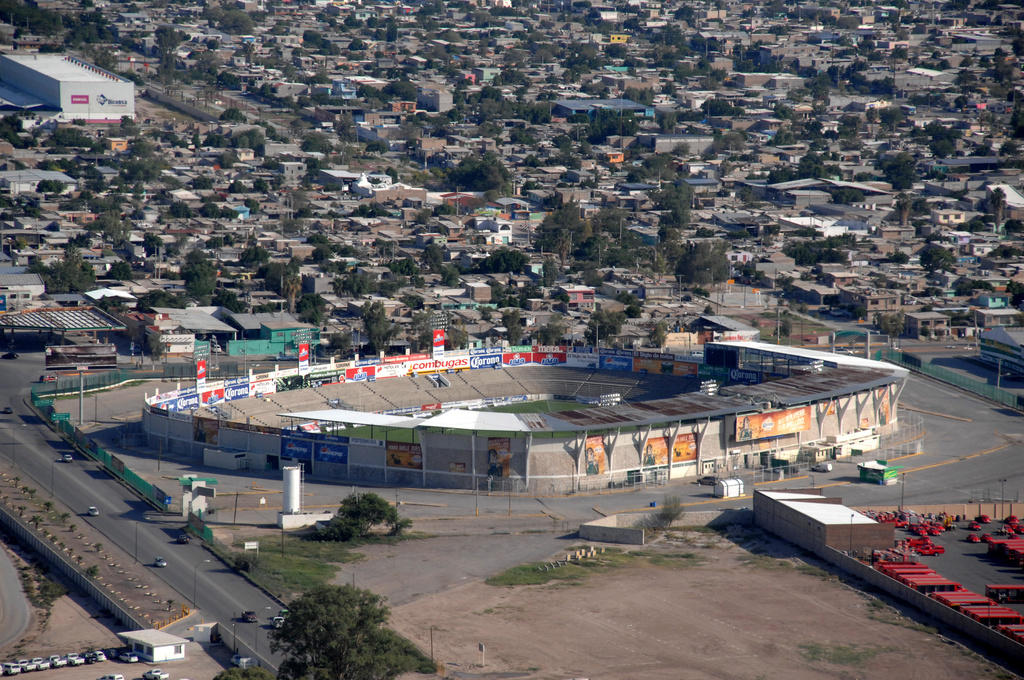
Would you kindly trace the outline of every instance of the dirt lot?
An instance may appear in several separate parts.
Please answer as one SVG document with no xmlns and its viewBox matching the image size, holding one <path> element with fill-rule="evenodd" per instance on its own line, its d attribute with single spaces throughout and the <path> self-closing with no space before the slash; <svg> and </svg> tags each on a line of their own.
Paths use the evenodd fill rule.
<svg viewBox="0 0 1024 680">
<path fill-rule="evenodd" d="M 392 622 L 396 629 L 429 652 L 432 634 L 434 655 L 453 677 L 520 677 L 533 679 L 596 678 L 760 678 L 785 677 L 794 679 L 887 677 L 940 679 L 1015 677 L 843 583 L 831 575 L 792 556 L 785 545 L 766 542 L 759 533 L 745 531 L 729 540 L 715 534 L 691 532 L 675 534 L 641 550 L 642 555 L 575 581 L 556 581 L 543 585 L 499 587 L 473 582 L 393 608 Z M 611 561 L 612 553 L 592 559 Z M 478 645 L 485 644 L 484 666 Z"/>
</svg>

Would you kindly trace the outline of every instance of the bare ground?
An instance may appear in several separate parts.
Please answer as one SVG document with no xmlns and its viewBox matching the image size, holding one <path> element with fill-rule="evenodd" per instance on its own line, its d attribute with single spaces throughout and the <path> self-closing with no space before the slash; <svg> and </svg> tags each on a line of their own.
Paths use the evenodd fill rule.
<svg viewBox="0 0 1024 680">
<path fill-rule="evenodd" d="M 432 634 L 434 655 L 451 677 L 556 679 L 571 678 L 636 678 L 653 679 L 714 678 L 745 679 L 783 677 L 794 679 L 895 677 L 928 680 L 1009 677 L 1013 675 L 929 630 L 797 558 L 753 553 L 717 534 L 677 533 L 643 549 L 646 554 L 693 554 L 692 559 L 642 557 L 574 584 L 554 582 L 539 586 L 494 587 L 476 581 L 393 608 L 391 621 L 396 630 L 429 652 Z M 484 664 L 478 647 L 485 644 Z"/>
</svg>

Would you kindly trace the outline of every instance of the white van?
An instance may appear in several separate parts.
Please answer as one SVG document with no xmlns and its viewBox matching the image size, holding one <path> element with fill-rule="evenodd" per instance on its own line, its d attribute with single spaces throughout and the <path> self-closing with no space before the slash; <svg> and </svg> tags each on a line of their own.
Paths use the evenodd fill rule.
<svg viewBox="0 0 1024 680">
<path fill-rule="evenodd" d="M 20 674 L 22 670 L 20 663 L 2 663 L 2 674 L 5 676 Z"/>
</svg>

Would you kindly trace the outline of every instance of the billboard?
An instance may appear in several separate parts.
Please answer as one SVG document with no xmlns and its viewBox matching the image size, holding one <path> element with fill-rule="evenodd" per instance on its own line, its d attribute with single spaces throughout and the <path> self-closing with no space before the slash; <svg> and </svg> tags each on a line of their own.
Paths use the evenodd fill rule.
<svg viewBox="0 0 1024 680">
<path fill-rule="evenodd" d="M 224 399 L 228 401 L 247 398 L 250 393 L 250 384 L 247 377 L 230 379 L 225 381 L 223 390 L 224 394 Z"/>
<path fill-rule="evenodd" d="M 210 390 L 207 390 L 200 392 L 200 400 L 201 404 L 206 405 L 216 404 L 225 400 L 225 389 L 222 387 Z"/>
<path fill-rule="evenodd" d="M 407 363 L 409 370 L 416 373 L 425 372 L 436 372 L 448 370 L 455 370 L 468 369 L 470 366 L 470 357 L 467 355 L 455 357 L 449 356 L 442 359 L 432 359 L 416 361 L 411 361 Z"/>
<path fill-rule="evenodd" d="M 488 471 L 487 473 L 489 477 L 509 477 L 511 470 L 511 461 L 512 457 L 510 443 L 510 438 L 493 437 L 487 439 L 488 459 Z"/>
<path fill-rule="evenodd" d="M 45 370 L 100 370 L 117 368 L 117 352 L 114 344 L 91 344 L 89 345 L 71 345 L 45 346 Z"/>
<path fill-rule="evenodd" d="M 378 379 L 396 377 L 403 377 L 408 375 L 408 368 L 405 361 L 398 363 L 388 363 L 374 367 L 376 371 L 376 378 Z"/>
<path fill-rule="evenodd" d="M 272 379 L 265 379 L 261 380 L 254 380 L 249 383 L 249 397 L 261 397 L 268 394 L 272 394 L 276 392 L 276 382 Z"/>
<path fill-rule="evenodd" d="M 310 346 L 308 342 L 303 342 L 298 345 L 298 363 L 299 375 L 306 375 L 310 370 Z"/>
<path fill-rule="evenodd" d="M 413 469 L 423 469 L 422 456 L 419 444 L 388 441 L 386 447 L 386 459 L 388 467 L 393 467 Z"/>
<path fill-rule="evenodd" d="M 377 366 L 363 366 L 361 367 L 350 368 L 345 370 L 345 382 L 357 382 L 375 380 Z"/>
<path fill-rule="evenodd" d="M 606 471 L 606 457 L 602 436 L 587 436 L 585 446 L 585 474 L 589 476 L 596 475 L 603 475 Z"/>
<path fill-rule="evenodd" d="M 602 353 L 600 356 L 600 369 L 611 370 L 632 371 L 633 367 L 633 360 L 631 357 L 613 356 L 607 356 Z"/>
<path fill-rule="evenodd" d="M 208 444 L 218 446 L 219 436 L 219 427 L 220 423 L 217 419 L 209 418 L 195 417 L 193 420 L 193 441 Z"/>
<path fill-rule="evenodd" d="M 280 453 L 281 457 L 303 460 L 312 460 L 313 441 L 311 436 L 300 432 L 290 431 L 282 431 L 280 439 Z"/>
<path fill-rule="evenodd" d="M 656 437 L 648 440 L 642 459 L 642 466 L 646 467 L 667 465 L 669 461 L 668 437 Z M 697 450 L 695 436 L 691 433 L 685 433 L 677 436 L 674 444 L 671 449 L 672 453 L 672 464 L 697 459 Z"/>
<path fill-rule="evenodd" d="M 764 438 L 775 437 L 809 430 L 811 423 L 810 406 L 796 408 L 766 413 L 752 414 L 736 417 L 735 440 L 741 442 Z"/>
<path fill-rule="evenodd" d="M 196 387 L 197 391 L 202 391 L 205 387 L 207 375 L 207 362 L 205 358 L 201 358 L 196 360 Z"/>
<path fill-rule="evenodd" d="M 321 462 L 339 464 L 347 464 L 348 460 L 349 438 L 343 436 L 319 435 L 313 438 L 313 454 L 314 460 Z"/>
<path fill-rule="evenodd" d="M 557 365 L 566 363 L 566 354 L 563 352 L 534 352 L 532 355 L 532 362 L 543 365 Z"/>
<path fill-rule="evenodd" d="M 433 358 L 443 358 L 445 347 L 445 329 L 434 329 L 432 335 Z"/>
<path fill-rule="evenodd" d="M 500 352 L 492 352 L 476 354 L 471 354 L 469 361 L 470 369 L 491 368 L 501 367 L 502 363 L 502 354 Z"/>
<path fill-rule="evenodd" d="M 525 365 L 531 362 L 532 358 L 532 352 L 512 352 L 502 354 L 502 363 L 507 366 L 518 366 Z"/>
<path fill-rule="evenodd" d="M 878 426 L 887 425 L 890 421 L 890 413 L 889 386 L 884 386 L 876 389 L 876 400 L 878 404 Z"/>
</svg>

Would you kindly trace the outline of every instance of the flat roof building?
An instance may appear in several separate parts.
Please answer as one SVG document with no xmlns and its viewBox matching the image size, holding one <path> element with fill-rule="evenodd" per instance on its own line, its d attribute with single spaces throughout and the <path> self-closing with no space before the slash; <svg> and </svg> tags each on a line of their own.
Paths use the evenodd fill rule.
<svg viewBox="0 0 1024 680">
<path fill-rule="evenodd" d="M 96 123 L 118 122 L 124 117 L 135 119 L 134 83 L 72 56 L 51 54 L 13 54 L 0 55 L 0 108 L 34 111 L 62 122 L 80 120 Z"/>
</svg>

